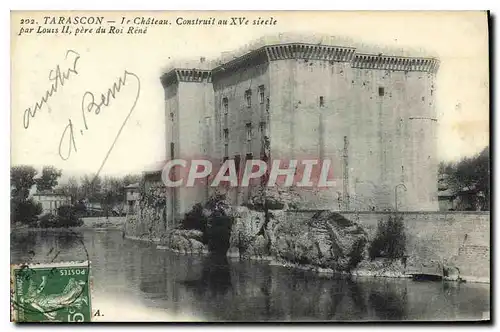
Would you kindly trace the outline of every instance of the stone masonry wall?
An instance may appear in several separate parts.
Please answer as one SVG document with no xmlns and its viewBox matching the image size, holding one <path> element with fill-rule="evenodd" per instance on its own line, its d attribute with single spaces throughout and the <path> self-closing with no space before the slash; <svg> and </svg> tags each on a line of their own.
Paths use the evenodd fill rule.
<svg viewBox="0 0 500 332">
<path fill-rule="evenodd" d="M 490 212 L 401 212 L 404 218 L 407 235 L 407 255 L 423 262 L 437 261 L 445 265 L 452 265 L 459 269 L 461 277 L 468 281 L 475 281 L 490 282 Z M 389 214 L 382 212 L 340 212 L 340 214 L 349 219 L 360 223 L 368 234 L 369 239 L 373 238 L 376 232 L 378 221 L 382 218 L 386 219 Z M 286 217 L 294 219 L 296 223 L 304 222 L 312 217 L 316 211 L 307 211 L 286 211 Z"/>
</svg>

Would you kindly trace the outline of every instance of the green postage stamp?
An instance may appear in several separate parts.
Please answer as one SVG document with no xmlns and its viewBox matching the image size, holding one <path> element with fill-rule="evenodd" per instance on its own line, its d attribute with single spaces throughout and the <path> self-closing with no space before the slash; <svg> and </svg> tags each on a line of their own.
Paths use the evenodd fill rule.
<svg viewBox="0 0 500 332">
<path fill-rule="evenodd" d="M 64 262 L 60 263 L 11 265 L 11 320 L 15 322 L 91 322 L 90 262 Z"/>
</svg>

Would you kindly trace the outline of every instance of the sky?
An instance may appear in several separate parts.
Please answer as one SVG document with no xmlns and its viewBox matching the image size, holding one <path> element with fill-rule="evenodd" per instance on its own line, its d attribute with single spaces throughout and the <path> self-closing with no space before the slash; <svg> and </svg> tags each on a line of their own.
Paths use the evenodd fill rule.
<svg viewBox="0 0 500 332">
<path fill-rule="evenodd" d="M 121 18 L 148 17 L 173 20 L 174 24 L 166 26 L 149 26 L 146 34 L 84 34 L 80 35 L 38 34 L 25 34 L 18 36 L 21 17 L 33 17 L 41 22 L 50 13 L 36 12 L 28 15 L 16 13 L 12 15 L 11 70 L 11 164 L 31 164 L 40 169 L 42 165 L 53 165 L 63 170 L 64 177 L 100 171 L 100 175 L 121 175 L 140 172 L 151 165 L 165 159 L 165 116 L 163 91 L 159 78 L 165 68 L 175 62 L 204 57 L 215 60 L 223 52 L 234 51 L 263 36 L 286 32 L 306 34 L 325 34 L 392 48 L 414 49 L 437 56 L 441 63 L 437 76 L 436 103 L 438 118 L 438 148 L 440 160 L 453 161 L 480 152 L 489 142 L 489 101 L 487 20 L 485 12 L 231 12 L 116 12 L 58 13 L 58 15 L 104 15 L 105 19 L 120 22 Z M 71 68 L 75 59 L 74 52 L 65 58 L 68 50 L 78 53 L 77 70 L 37 113 L 30 121 L 27 130 L 23 125 L 24 111 L 36 103 L 50 87 L 49 74 L 58 64 L 61 69 Z M 274 17 L 278 23 L 274 26 L 176 26 L 176 18 L 226 18 L 231 16 L 244 16 L 250 19 Z M 84 121 L 82 114 L 82 100 L 89 101 L 91 92 L 97 101 L 125 72 L 129 72 L 126 83 L 107 107 L 102 107 L 99 114 L 87 114 Z M 69 131 L 63 134 L 70 120 L 73 126 L 75 150 L 68 157 Z M 137 101 L 114 146 L 114 141 L 138 94 Z M 64 159 L 59 154 L 60 144 Z"/>
</svg>

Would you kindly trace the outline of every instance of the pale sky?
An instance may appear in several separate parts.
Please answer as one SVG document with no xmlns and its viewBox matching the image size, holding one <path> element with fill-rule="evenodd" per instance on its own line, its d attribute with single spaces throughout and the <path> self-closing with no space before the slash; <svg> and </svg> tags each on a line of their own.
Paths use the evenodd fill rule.
<svg viewBox="0 0 500 332">
<path fill-rule="evenodd" d="M 198 12 L 126 12 L 89 12 L 85 15 L 105 16 L 105 20 L 121 21 L 122 16 L 131 19 L 140 16 L 174 20 L 171 26 L 149 26 L 146 34 L 128 35 L 93 34 L 89 35 L 26 35 L 16 36 L 19 31 L 19 21 L 25 14 L 12 13 L 12 134 L 11 164 L 53 165 L 64 170 L 65 175 L 97 172 L 134 101 L 138 83 L 127 77 L 127 83 L 107 107 L 103 107 L 99 115 L 91 114 L 86 115 L 88 131 L 84 127 L 81 109 L 83 95 L 87 91 L 92 92 L 98 100 L 127 70 L 139 76 L 141 88 L 136 106 L 101 171 L 101 175 L 140 172 L 146 167 L 165 158 L 165 139 L 163 91 L 159 78 L 164 68 L 174 61 L 204 57 L 212 60 L 225 51 L 233 51 L 263 36 L 282 32 L 317 33 L 348 38 L 358 42 L 390 47 L 421 49 L 440 58 L 441 63 L 437 78 L 436 100 L 439 128 L 439 157 L 443 160 L 454 160 L 477 153 L 489 143 L 488 42 L 486 12 L 308 12 L 248 12 L 244 13 Z M 49 72 L 59 64 L 63 71 L 72 65 L 71 59 L 64 59 L 68 49 L 78 52 L 77 74 L 68 79 L 30 121 L 28 130 L 23 128 L 24 110 L 38 102 L 52 84 L 48 79 Z M 274 17 L 278 24 L 270 27 L 242 26 L 176 26 L 176 17 L 193 18 L 224 18 L 224 16 L 245 16 L 251 19 Z M 77 150 L 65 161 L 58 154 L 60 140 L 69 119 L 73 122 Z M 29 15 L 40 20 L 49 13 L 37 12 Z M 58 11 L 57 15 L 71 14 Z M 84 13 L 71 12 L 73 16 Z"/>
</svg>

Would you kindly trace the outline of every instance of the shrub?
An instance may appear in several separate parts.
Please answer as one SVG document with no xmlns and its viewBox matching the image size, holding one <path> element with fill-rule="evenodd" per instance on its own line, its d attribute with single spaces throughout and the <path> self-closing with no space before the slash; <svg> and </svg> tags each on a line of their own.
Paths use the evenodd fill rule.
<svg viewBox="0 0 500 332">
<path fill-rule="evenodd" d="M 64 205 L 57 208 L 57 221 L 58 227 L 76 227 L 81 226 L 83 225 L 83 221 L 78 217 L 76 208 L 68 205 Z"/>
<path fill-rule="evenodd" d="M 200 203 L 196 203 L 190 211 L 185 214 L 184 218 L 181 223 L 181 228 L 186 230 L 193 229 L 201 231 L 205 234 L 207 223 L 207 217 L 203 213 L 203 207 Z"/>
<path fill-rule="evenodd" d="M 406 236 L 404 229 L 403 217 L 399 215 L 389 216 L 388 221 L 379 221 L 376 235 L 369 248 L 369 255 L 371 260 L 372 260 L 378 257 L 394 259 L 403 258 L 405 254 Z"/>
<path fill-rule="evenodd" d="M 363 260 L 364 256 L 364 252 L 367 241 L 365 237 L 361 237 L 357 239 L 348 255 L 348 263 L 347 268 L 349 271 L 353 269 Z"/>
<path fill-rule="evenodd" d="M 213 253 L 221 254 L 225 254 L 229 248 L 230 244 L 230 238 L 233 219 L 232 217 L 225 215 L 225 213 L 221 211 L 215 211 L 211 216 L 209 222 L 209 226 L 206 231 L 206 237 L 208 244 L 209 251 Z"/>
<path fill-rule="evenodd" d="M 45 214 L 39 218 L 39 224 L 38 222 L 39 227 L 44 228 L 51 228 L 58 227 L 58 223 L 57 216 L 54 215 L 50 213 L 46 214 Z"/>
<path fill-rule="evenodd" d="M 18 202 L 11 200 L 11 222 L 21 222 L 25 224 L 32 224 L 37 222 L 38 217 L 43 211 L 41 204 L 36 202 L 31 199 Z"/>
<path fill-rule="evenodd" d="M 221 254 L 225 254 L 229 248 L 231 232 L 233 222 L 233 218 L 227 215 L 225 211 L 228 207 L 225 201 L 225 196 L 221 194 L 212 195 L 204 206 L 199 203 L 194 205 L 192 209 L 185 214 L 180 224 L 180 228 L 187 230 L 189 229 L 203 232 L 202 241 L 204 244 L 208 244 L 209 250 L 214 253 Z M 207 214 L 203 213 L 206 208 Z"/>
</svg>

